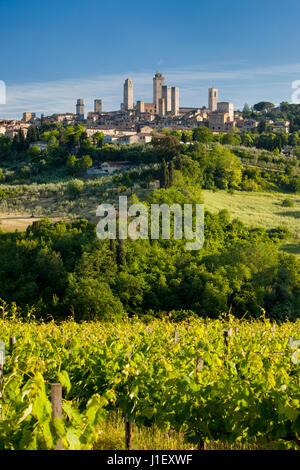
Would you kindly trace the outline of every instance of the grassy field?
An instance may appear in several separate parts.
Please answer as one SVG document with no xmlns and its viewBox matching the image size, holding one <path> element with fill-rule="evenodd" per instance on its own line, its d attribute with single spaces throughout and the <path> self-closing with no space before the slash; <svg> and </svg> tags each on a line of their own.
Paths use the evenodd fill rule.
<svg viewBox="0 0 300 470">
<path fill-rule="evenodd" d="M 289 242 L 283 246 L 283 249 L 300 257 L 300 195 L 271 192 L 273 193 L 247 192 L 237 192 L 230 194 L 226 191 L 219 191 L 215 192 L 207 190 L 203 190 L 203 197 L 206 211 L 216 212 L 225 208 L 230 211 L 232 218 L 239 218 L 246 224 L 250 226 L 261 226 L 267 229 L 274 228 L 280 226 L 285 226 L 289 229 L 293 236 Z M 293 202 L 293 207 L 284 207 L 283 202 L 286 198 Z"/>
</svg>

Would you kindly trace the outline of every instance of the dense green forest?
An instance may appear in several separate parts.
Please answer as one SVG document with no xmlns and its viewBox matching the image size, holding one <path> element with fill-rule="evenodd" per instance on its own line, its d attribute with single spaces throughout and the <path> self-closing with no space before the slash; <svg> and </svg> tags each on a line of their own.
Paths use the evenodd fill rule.
<svg viewBox="0 0 300 470">
<path fill-rule="evenodd" d="M 0 274 L 1 298 L 8 302 L 15 302 L 22 307 L 24 315 L 34 306 L 33 313 L 38 317 L 61 319 L 75 314 L 75 319 L 111 319 L 121 317 L 127 313 L 131 315 L 159 315 L 164 312 L 180 318 L 192 313 L 203 316 L 215 317 L 231 309 L 234 314 L 240 317 L 244 315 L 260 317 L 264 308 L 270 318 L 279 320 L 296 318 L 300 305 L 300 264 L 294 256 L 280 253 L 278 248 L 287 235 L 284 229 L 265 230 L 260 228 L 247 228 L 238 220 L 230 221 L 229 212 L 224 210 L 215 215 L 205 212 L 205 244 L 202 250 L 187 252 L 183 240 L 142 240 L 132 241 L 98 240 L 94 225 L 82 219 L 72 223 L 58 222 L 53 224 L 47 219 L 32 223 L 25 233 L 14 233 L 2 234 L 0 238 Z M 191 198 L 172 188 L 155 191 L 149 198 L 149 202 L 160 202 L 169 198 L 191 202 Z"/>
</svg>

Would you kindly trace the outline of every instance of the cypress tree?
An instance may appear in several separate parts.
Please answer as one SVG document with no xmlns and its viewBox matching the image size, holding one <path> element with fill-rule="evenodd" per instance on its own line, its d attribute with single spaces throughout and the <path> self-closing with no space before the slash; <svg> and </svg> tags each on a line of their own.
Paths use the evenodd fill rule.
<svg viewBox="0 0 300 470">
<path fill-rule="evenodd" d="M 119 239 L 117 254 L 117 262 L 118 266 L 124 266 L 125 264 L 125 248 L 124 239 Z"/>
<path fill-rule="evenodd" d="M 171 187 L 173 185 L 174 179 L 174 165 L 172 161 L 170 162 L 169 163 L 169 183 L 168 187 Z"/>
<path fill-rule="evenodd" d="M 25 139 L 25 137 L 23 131 L 20 129 L 18 133 L 18 150 L 23 151 L 27 149 L 28 147 L 28 145 Z"/>
<path fill-rule="evenodd" d="M 165 160 L 163 158 L 162 165 L 162 171 L 161 182 L 161 186 L 166 189 L 167 188 L 169 187 L 169 173 L 167 164 Z"/>
<path fill-rule="evenodd" d="M 110 239 L 110 250 L 112 254 L 114 260 L 116 261 L 116 248 L 115 239 Z"/>
</svg>

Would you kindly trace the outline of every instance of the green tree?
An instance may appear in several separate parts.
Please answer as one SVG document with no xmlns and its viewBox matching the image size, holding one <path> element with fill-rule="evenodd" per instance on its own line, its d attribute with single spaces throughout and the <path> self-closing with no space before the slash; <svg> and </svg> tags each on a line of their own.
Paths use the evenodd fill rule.
<svg viewBox="0 0 300 470">
<path fill-rule="evenodd" d="M 125 249 L 125 245 L 124 241 L 125 240 L 120 238 L 118 241 L 117 250 L 117 262 L 118 266 L 124 266 L 126 261 Z"/>
<path fill-rule="evenodd" d="M 257 131 L 261 134 L 265 132 L 266 132 L 267 128 L 267 125 L 265 120 L 261 120 L 258 125 L 257 127 Z"/>
<path fill-rule="evenodd" d="M 120 319 L 124 314 L 124 310 L 122 304 L 118 298 L 115 298 L 109 285 L 101 280 L 92 278 L 82 278 L 78 279 L 72 274 L 69 279 L 69 287 L 67 291 L 67 301 L 70 307 L 73 307 L 76 320 L 107 320 Z"/>
<path fill-rule="evenodd" d="M 67 161 L 66 165 L 70 174 L 74 174 L 75 172 L 76 165 L 77 161 L 77 159 L 75 155 L 69 155 L 67 159 Z"/>
<path fill-rule="evenodd" d="M 165 188 L 165 189 L 169 187 L 169 172 L 167 164 L 165 160 L 166 159 L 163 159 L 161 169 L 161 183 L 160 181 L 161 187 Z"/>
<path fill-rule="evenodd" d="M 81 180 L 75 179 L 72 180 L 68 182 L 66 189 L 67 193 L 70 198 L 75 198 L 79 197 L 83 190 L 84 184 Z"/>
<path fill-rule="evenodd" d="M 174 181 L 174 165 L 172 161 L 170 161 L 169 164 L 168 173 L 169 171 L 169 182 L 168 187 L 171 187 L 173 185 Z"/>
<path fill-rule="evenodd" d="M 260 112 L 270 112 L 273 108 L 274 110 L 275 105 L 273 103 L 265 101 L 263 101 L 254 105 L 254 110 Z"/>
<path fill-rule="evenodd" d="M 206 143 L 207 144 L 212 142 L 213 140 L 213 132 L 208 129 L 209 128 L 202 126 L 204 127 L 200 127 L 194 128 L 193 133 L 193 141 L 197 141 L 202 143 Z"/>
<path fill-rule="evenodd" d="M 227 134 L 224 134 L 221 140 L 222 144 L 225 145 L 232 145 L 232 146 L 241 144 L 241 138 L 239 134 L 229 133 L 225 133 Z"/>
<path fill-rule="evenodd" d="M 87 171 L 86 170 L 92 166 L 93 162 L 92 163 L 92 158 L 88 155 L 84 155 L 79 159 L 77 160 L 76 165 L 77 169 L 81 172 L 83 173 Z"/>
</svg>

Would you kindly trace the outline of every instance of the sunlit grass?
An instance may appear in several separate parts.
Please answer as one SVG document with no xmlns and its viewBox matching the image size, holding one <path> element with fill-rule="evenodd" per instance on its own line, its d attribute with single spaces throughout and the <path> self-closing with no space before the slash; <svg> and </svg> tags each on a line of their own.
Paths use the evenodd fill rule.
<svg viewBox="0 0 300 470">
<path fill-rule="evenodd" d="M 190 444 L 184 442 L 184 433 L 171 430 L 161 430 L 156 425 L 149 428 L 145 427 L 138 427 L 133 424 L 132 446 L 134 450 L 197 450 L 197 446 Z M 96 450 L 125 450 L 125 432 L 124 421 L 119 413 L 111 413 L 101 429 L 99 439 L 95 447 Z M 207 450 L 251 450 L 258 449 L 259 446 L 236 443 L 235 445 L 216 443 L 207 443 Z"/>
<path fill-rule="evenodd" d="M 233 195 L 224 190 L 215 192 L 207 190 L 203 190 L 203 197 L 206 211 L 216 212 L 222 209 L 228 209 L 232 218 L 238 218 L 244 223 L 249 226 L 260 226 L 268 229 L 285 226 L 293 235 L 290 241 L 282 246 L 284 251 L 295 254 L 300 256 L 300 195 L 289 194 L 288 198 L 294 203 L 293 207 L 285 207 L 282 202 L 287 198 L 287 194 L 278 192 L 267 193 L 265 192 L 252 192 L 236 191 Z"/>
</svg>

